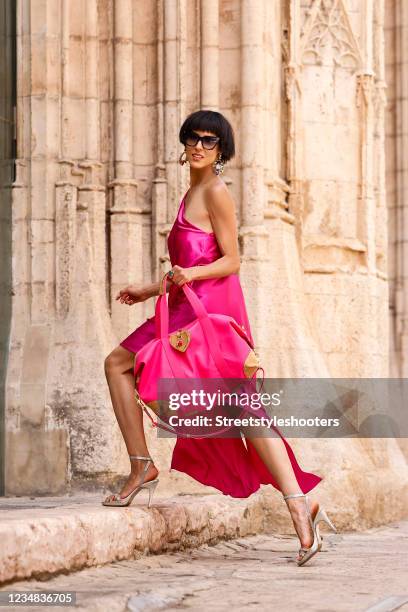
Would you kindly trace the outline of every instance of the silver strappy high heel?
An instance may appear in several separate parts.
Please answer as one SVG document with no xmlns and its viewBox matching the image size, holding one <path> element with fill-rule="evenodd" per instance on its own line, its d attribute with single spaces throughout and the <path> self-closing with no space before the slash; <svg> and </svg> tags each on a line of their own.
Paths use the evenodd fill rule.
<svg viewBox="0 0 408 612">
<path fill-rule="evenodd" d="M 301 558 L 296 560 L 299 567 L 304 564 L 309 560 L 318 552 L 322 549 L 322 536 L 320 535 L 318 522 L 322 521 L 326 522 L 333 531 L 337 534 L 337 530 L 327 515 L 324 509 L 319 506 L 314 518 L 312 518 L 309 506 L 309 501 L 307 495 L 302 493 L 297 493 L 283 496 L 286 501 L 288 498 L 304 497 L 306 502 L 306 507 L 309 521 L 313 531 L 314 539 L 310 548 L 301 547 L 299 550 L 299 554 Z"/>
<path fill-rule="evenodd" d="M 147 489 L 149 492 L 148 508 L 150 508 L 151 500 L 156 487 L 159 481 L 158 478 L 150 481 L 144 482 L 144 477 L 146 473 L 149 466 L 149 462 L 153 462 L 152 458 L 143 456 L 129 455 L 129 459 L 141 459 L 146 461 L 146 466 L 145 464 L 144 470 L 141 476 L 140 481 L 136 488 L 129 493 L 125 498 L 121 498 L 119 493 L 114 494 L 112 501 L 102 501 L 102 505 L 109 506 L 126 506 L 130 505 L 134 498 L 141 489 Z"/>
</svg>

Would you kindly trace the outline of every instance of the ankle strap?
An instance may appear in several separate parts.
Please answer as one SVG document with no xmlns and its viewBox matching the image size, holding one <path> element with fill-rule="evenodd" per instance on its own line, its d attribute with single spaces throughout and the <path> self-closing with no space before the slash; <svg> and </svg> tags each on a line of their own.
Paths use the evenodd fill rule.
<svg viewBox="0 0 408 612">
<path fill-rule="evenodd" d="M 285 500 L 290 498 L 303 497 L 307 497 L 307 495 L 303 493 L 294 493 L 296 494 L 291 494 L 284 496 L 283 496 Z"/>
<path fill-rule="evenodd" d="M 151 460 L 152 462 L 152 458 L 151 457 L 141 456 L 133 455 L 129 455 L 129 458 L 131 459 L 135 458 L 138 459 Z"/>
</svg>

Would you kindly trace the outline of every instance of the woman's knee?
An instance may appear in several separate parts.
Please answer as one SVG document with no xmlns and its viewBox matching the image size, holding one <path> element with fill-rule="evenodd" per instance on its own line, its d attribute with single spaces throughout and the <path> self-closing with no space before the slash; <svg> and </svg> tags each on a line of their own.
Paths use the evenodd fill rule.
<svg viewBox="0 0 408 612">
<path fill-rule="evenodd" d="M 116 371 L 121 373 L 133 368 L 134 358 L 134 354 L 129 351 L 120 345 L 119 345 L 105 358 L 104 363 L 104 368 L 107 375 L 112 373 Z"/>
</svg>

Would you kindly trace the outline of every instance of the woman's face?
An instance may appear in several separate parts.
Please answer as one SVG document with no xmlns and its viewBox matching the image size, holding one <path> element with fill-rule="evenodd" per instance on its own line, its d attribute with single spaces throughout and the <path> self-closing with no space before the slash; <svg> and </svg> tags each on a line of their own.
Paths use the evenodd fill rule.
<svg viewBox="0 0 408 612">
<path fill-rule="evenodd" d="M 220 151 L 219 140 L 213 149 L 204 148 L 201 139 L 194 145 L 189 144 L 187 139 L 185 147 L 187 159 L 192 168 L 199 169 L 207 166 L 213 163 L 218 157 Z M 193 137 L 195 133 L 200 136 L 206 136 L 212 139 L 217 138 L 217 135 L 213 132 L 196 129 L 191 132 Z"/>
</svg>

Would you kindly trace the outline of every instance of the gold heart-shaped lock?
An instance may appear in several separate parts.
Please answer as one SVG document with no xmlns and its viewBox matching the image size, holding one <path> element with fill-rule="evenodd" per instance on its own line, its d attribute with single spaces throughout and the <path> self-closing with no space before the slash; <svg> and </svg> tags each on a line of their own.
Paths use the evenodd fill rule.
<svg viewBox="0 0 408 612">
<path fill-rule="evenodd" d="M 189 344 L 190 340 L 190 334 L 188 330 L 178 330 L 169 336 L 169 341 L 172 347 L 179 351 L 184 352 L 187 348 Z"/>
</svg>

